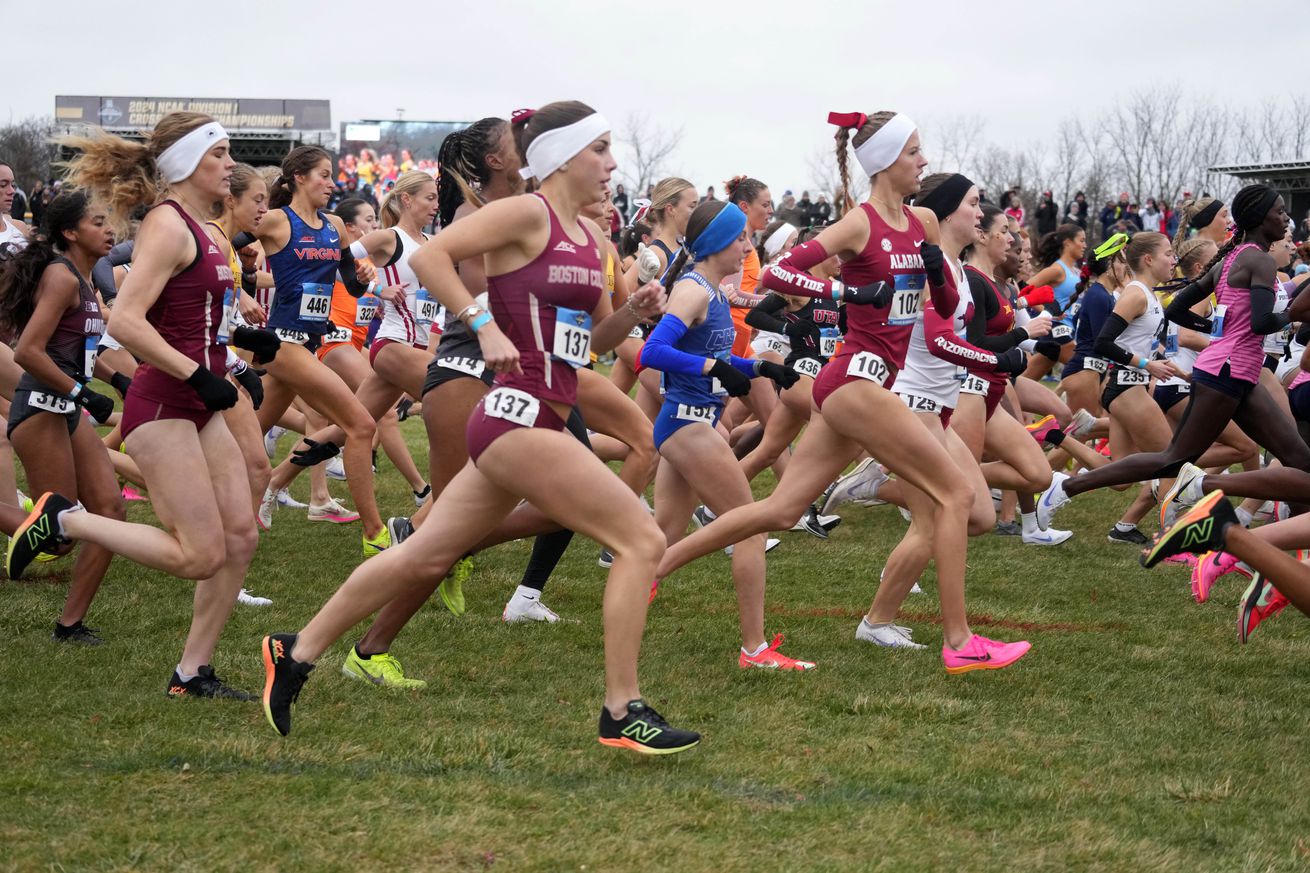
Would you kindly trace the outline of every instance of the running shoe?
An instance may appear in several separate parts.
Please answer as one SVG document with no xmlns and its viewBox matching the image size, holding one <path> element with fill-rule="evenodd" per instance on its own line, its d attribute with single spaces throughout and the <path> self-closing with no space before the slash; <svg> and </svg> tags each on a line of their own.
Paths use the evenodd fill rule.
<svg viewBox="0 0 1310 873">
<path fill-rule="evenodd" d="M 1187 566 L 1189 569 L 1195 566 L 1197 560 L 1195 555 L 1186 553 L 1180 553 L 1163 559 L 1162 564 L 1182 565 Z"/>
<path fill-rule="evenodd" d="M 921 588 L 920 584 L 917 580 L 912 586 L 908 594 L 923 594 L 924 590 Z"/>
<path fill-rule="evenodd" d="M 1060 426 L 1054 415 L 1048 415 L 1035 422 L 1024 427 L 1039 445 L 1043 444 L 1047 434 L 1057 430 L 1061 430 Z"/>
<path fill-rule="evenodd" d="M 344 468 L 344 460 L 338 455 L 327 462 L 325 469 L 326 475 L 330 478 L 340 481 L 345 481 L 347 477 Z"/>
<path fill-rule="evenodd" d="M 1210 551 L 1200 556 L 1193 568 L 1191 575 L 1191 591 L 1194 599 L 1198 604 L 1208 601 L 1212 587 L 1218 579 L 1232 572 L 1239 572 L 1249 578 L 1253 575 L 1235 556 L 1223 551 Z"/>
<path fill-rule="evenodd" d="M 608 569 L 612 567 L 614 559 L 613 555 L 609 550 L 604 547 L 601 547 L 598 559 L 598 565 L 602 568 Z"/>
<path fill-rule="evenodd" d="M 342 667 L 343 675 L 382 687 L 405 690 L 420 690 L 426 688 L 427 684 L 425 680 L 407 678 L 399 661 L 388 653 L 377 653 L 367 658 L 360 656 L 355 646 L 351 646 L 350 651 Z"/>
<path fill-rule="evenodd" d="M 20 579 L 24 571 L 41 553 L 55 548 L 68 541 L 61 535 L 58 514 L 81 506 L 54 492 L 46 492 L 34 504 L 30 513 L 13 533 L 8 544 L 6 560 L 6 572 L 11 581 Z"/>
<path fill-rule="evenodd" d="M 765 549 L 766 554 L 782 543 L 780 539 L 770 537 L 766 538 Z M 724 548 L 724 554 L 730 557 L 734 554 L 734 545 L 730 545 Z"/>
<path fill-rule="evenodd" d="M 471 556 L 466 556 L 455 563 L 451 570 L 438 587 L 437 592 L 443 603 L 450 612 L 456 616 L 462 616 L 466 611 L 466 604 L 462 586 L 465 581 L 470 577 L 473 567 L 473 561 Z"/>
<path fill-rule="evenodd" d="M 1073 535 L 1072 531 L 1049 528 L 1045 530 L 1040 529 L 1030 532 L 1022 532 L 1021 537 L 1023 544 L 1041 546 L 1057 546 L 1069 540 Z"/>
<path fill-rule="evenodd" d="M 1050 523 L 1055 513 L 1072 499 L 1065 492 L 1063 486 L 1065 481 L 1071 478 L 1066 474 L 1055 471 L 1052 475 L 1052 483 L 1040 496 L 1036 502 L 1036 511 L 1039 528 L 1045 530 L 1050 527 Z"/>
<path fill-rule="evenodd" d="M 881 647 L 914 650 L 926 650 L 927 646 L 913 641 L 910 629 L 892 624 L 872 624 L 866 618 L 861 619 L 855 634 L 856 640 L 868 642 Z"/>
<path fill-rule="evenodd" d="M 404 422 L 410 416 L 414 401 L 406 396 L 401 399 L 397 404 L 395 408 L 397 415 L 398 421 Z"/>
<path fill-rule="evenodd" d="M 241 588 L 237 598 L 237 602 L 242 605 L 254 607 L 265 607 L 272 604 L 272 600 L 268 598 L 257 596 L 251 593 L 245 588 Z"/>
<path fill-rule="evenodd" d="M 998 521 L 994 529 L 993 534 L 1000 536 L 1020 536 L 1022 533 L 1022 528 L 1019 523 L 1012 521 L 1008 522 L 1002 521 Z"/>
<path fill-rule="evenodd" d="M 1069 425 L 1064 428 L 1064 432 L 1073 439 L 1081 440 L 1087 437 L 1096 424 L 1098 418 L 1085 409 L 1079 409 L 1074 414 Z"/>
<path fill-rule="evenodd" d="M 1166 515 L 1171 511 L 1175 517 L 1189 507 L 1195 504 L 1205 496 L 1202 486 L 1206 473 L 1202 468 L 1190 463 L 1184 463 L 1171 486 L 1160 499 L 1160 518 L 1162 527 L 1168 527 L 1172 522 Z"/>
<path fill-rule="evenodd" d="M 810 506 L 791 530 L 809 533 L 817 538 L 828 539 L 828 529 L 819 522 L 816 508 Z"/>
<path fill-rule="evenodd" d="M 868 458 L 863 461 L 848 474 L 839 478 L 827 494 L 819 511 L 823 514 L 831 514 L 837 507 L 846 503 L 853 503 L 864 506 L 873 506 L 882 503 L 877 497 L 878 490 L 890 478 L 874 458 Z"/>
<path fill-rule="evenodd" d="M 386 525 L 393 545 L 398 545 L 406 540 L 415 530 L 409 517 L 404 516 L 387 518 Z"/>
<path fill-rule="evenodd" d="M 291 730 L 291 710 L 308 676 L 314 668 L 314 664 L 295 661 L 290 656 L 297 638 L 297 634 L 275 634 L 264 637 L 261 646 L 266 673 L 266 682 L 262 695 L 262 704 L 267 720 L 280 735 L 287 736 Z"/>
<path fill-rule="evenodd" d="M 125 485 L 121 490 L 122 499 L 128 502 L 137 502 L 148 501 L 148 497 L 140 492 L 134 487 L 130 485 Z"/>
<path fill-rule="evenodd" d="M 362 555 L 366 559 L 380 554 L 392 545 L 388 529 L 384 526 L 375 537 L 371 539 L 365 535 L 362 536 Z"/>
<path fill-rule="evenodd" d="M 198 668 L 197 674 L 187 682 L 183 682 L 175 669 L 166 689 L 166 695 L 174 699 L 188 697 L 250 701 L 257 699 L 255 695 L 231 687 L 222 679 L 216 675 L 212 666 L 205 665 Z"/>
<path fill-rule="evenodd" d="M 359 520 L 359 513 L 353 511 L 344 506 L 334 498 L 330 498 L 328 502 L 322 505 L 310 504 L 307 513 L 308 520 L 312 522 L 351 523 Z M 388 544 L 391 542 L 388 534 Z"/>
<path fill-rule="evenodd" d="M 955 674 L 978 670 L 1000 669 L 1012 664 L 1027 654 L 1032 646 L 1027 640 L 1009 643 L 993 640 L 974 634 L 962 648 L 955 650 L 943 645 L 942 656 L 946 671 L 951 674 Z"/>
<path fill-rule="evenodd" d="M 80 619 L 71 626 L 64 626 L 56 621 L 51 639 L 58 642 L 89 646 L 98 646 L 103 644 L 104 640 L 98 636 L 99 629 L 86 626 Z"/>
<path fill-rule="evenodd" d="M 421 507 L 431 494 L 431 484 L 425 484 L 424 488 L 420 491 L 412 491 L 416 507 Z"/>
<path fill-rule="evenodd" d="M 842 520 L 840 516 L 836 515 L 827 515 L 819 514 L 816 508 L 815 518 L 821 527 L 822 527 L 829 533 L 841 524 Z"/>
<path fill-rule="evenodd" d="M 274 458 L 276 454 L 278 441 L 285 432 L 284 428 L 277 426 L 273 426 L 264 436 L 264 445 L 266 453 L 270 460 Z"/>
<path fill-rule="evenodd" d="M 700 505 L 693 511 L 691 522 L 698 528 L 704 527 L 712 522 L 716 517 L 705 505 Z"/>
<path fill-rule="evenodd" d="M 1213 491 L 1182 516 L 1173 525 L 1159 534 L 1150 550 L 1143 554 L 1141 562 L 1144 567 L 1150 568 L 1169 556 L 1183 552 L 1198 554 L 1222 549 L 1224 541 L 1224 533 L 1228 526 L 1238 523 L 1234 510 L 1222 491 Z"/>
<path fill-rule="evenodd" d="M 1238 629 L 1239 642 L 1245 644 L 1260 624 L 1284 609 L 1291 602 L 1275 588 L 1273 584 L 1257 571 L 1253 576 L 1250 584 L 1243 595 L 1239 610 Z"/>
<path fill-rule="evenodd" d="M 276 492 L 275 498 L 278 506 L 294 509 L 307 509 L 309 504 L 296 500 L 289 492 L 289 489 L 284 488 Z"/>
<path fill-rule="evenodd" d="M 1123 531 L 1116 527 L 1112 527 L 1107 536 L 1108 541 L 1114 543 L 1120 543 L 1134 545 L 1140 547 L 1149 545 L 1150 541 L 1136 526 L 1127 531 Z"/>
<path fill-rule="evenodd" d="M 559 616 L 540 601 L 539 592 L 533 591 L 531 595 L 524 592 L 524 586 L 520 586 L 507 603 L 502 614 L 502 620 L 506 623 L 539 622 L 554 623 L 559 622 Z"/>
<path fill-rule="evenodd" d="M 273 513 L 277 505 L 276 494 L 267 488 L 261 502 L 257 514 L 257 523 L 262 530 L 266 531 L 271 529 Z"/>
<path fill-rule="evenodd" d="M 1094 450 L 1107 458 L 1112 457 L 1112 454 L 1108 438 L 1102 438 L 1094 444 Z"/>
<path fill-rule="evenodd" d="M 699 743 L 701 738 L 698 733 L 673 727 L 657 712 L 641 699 L 636 699 L 627 703 L 625 716 L 615 720 L 604 706 L 599 721 L 599 741 L 602 745 L 629 750 L 648 755 L 668 755 L 686 751 Z"/>
<path fill-rule="evenodd" d="M 779 648 L 785 639 L 784 635 L 778 633 L 769 645 L 755 655 L 749 655 L 739 649 L 739 668 L 756 668 L 795 671 L 806 671 L 816 668 L 816 663 L 791 658 L 780 652 Z"/>
</svg>

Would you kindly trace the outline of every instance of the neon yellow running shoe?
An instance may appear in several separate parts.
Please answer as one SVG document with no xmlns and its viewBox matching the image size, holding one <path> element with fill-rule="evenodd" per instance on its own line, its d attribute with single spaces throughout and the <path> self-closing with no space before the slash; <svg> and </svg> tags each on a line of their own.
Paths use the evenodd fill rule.
<svg viewBox="0 0 1310 873">
<path fill-rule="evenodd" d="M 363 557 L 367 559 L 377 555 L 384 551 L 392 545 L 390 532 L 384 525 L 378 535 L 371 539 L 365 535 L 362 538 L 362 549 Z"/>
<path fill-rule="evenodd" d="M 424 680 L 407 678 L 399 661 L 388 653 L 375 654 L 368 658 L 362 658 L 353 645 L 341 671 L 344 675 L 382 687 L 406 690 L 420 690 L 428 686 Z"/>
<path fill-rule="evenodd" d="M 450 612 L 456 616 L 462 616 L 466 610 L 466 603 L 462 588 L 463 583 L 470 577 L 473 567 L 472 556 L 466 556 L 455 563 L 450 572 L 438 587 L 437 591 L 442 601 Z"/>
</svg>

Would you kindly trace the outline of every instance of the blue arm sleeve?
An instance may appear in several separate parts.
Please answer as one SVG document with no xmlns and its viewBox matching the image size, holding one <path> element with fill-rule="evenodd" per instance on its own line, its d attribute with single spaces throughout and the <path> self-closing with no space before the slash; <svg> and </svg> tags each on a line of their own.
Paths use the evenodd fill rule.
<svg viewBox="0 0 1310 873">
<path fill-rule="evenodd" d="M 730 362 L 734 368 L 749 378 L 755 378 L 758 374 L 755 368 L 757 362 L 753 359 L 744 358 L 734 355 L 730 355 Z"/>
<path fill-rule="evenodd" d="M 640 355 L 641 366 L 664 372 L 698 376 L 704 373 L 706 358 L 685 352 L 674 347 L 688 331 L 688 326 L 675 315 L 665 314 L 655 327 L 643 346 Z"/>
</svg>

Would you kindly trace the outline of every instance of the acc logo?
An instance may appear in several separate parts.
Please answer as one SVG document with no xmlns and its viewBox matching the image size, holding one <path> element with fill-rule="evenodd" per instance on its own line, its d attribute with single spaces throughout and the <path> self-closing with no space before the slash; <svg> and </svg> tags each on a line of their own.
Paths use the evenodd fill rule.
<svg viewBox="0 0 1310 873">
<path fill-rule="evenodd" d="M 887 238 L 883 238 L 881 242 L 881 246 L 884 252 L 891 252 L 893 246 L 891 241 Z"/>
</svg>

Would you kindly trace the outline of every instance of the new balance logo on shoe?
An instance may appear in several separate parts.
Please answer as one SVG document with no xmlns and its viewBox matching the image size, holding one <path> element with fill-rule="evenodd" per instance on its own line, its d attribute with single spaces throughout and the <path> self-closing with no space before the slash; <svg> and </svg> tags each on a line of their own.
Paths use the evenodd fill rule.
<svg viewBox="0 0 1310 873">
<path fill-rule="evenodd" d="M 638 742 L 644 744 L 649 744 L 652 740 L 663 732 L 661 728 L 653 726 L 644 721 L 639 720 L 632 723 L 622 731 L 622 735 L 634 739 Z"/>
<path fill-rule="evenodd" d="M 36 548 L 45 539 L 49 536 L 50 530 L 50 521 L 48 516 L 43 516 L 31 525 L 26 533 L 29 547 Z"/>
<path fill-rule="evenodd" d="M 1195 545 L 1206 543 L 1210 539 L 1214 520 L 1213 518 L 1207 518 L 1190 526 L 1185 533 L 1182 545 L 1183 550 Z"/>
<path fill-rule="evenodd" d="M 572 254 L 576 254 L 576 247 L 572 244 L 566 241 L 561 241 L 552 249 L 557 252 L 562 252 Z"/>
</svg>

